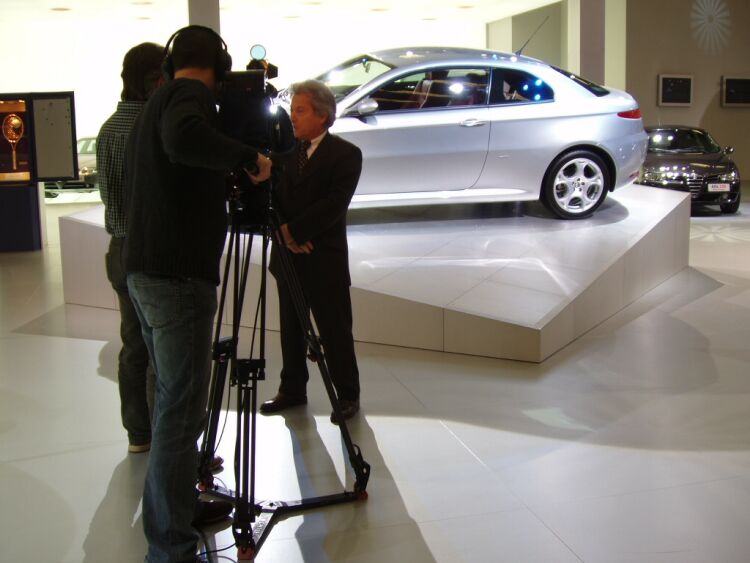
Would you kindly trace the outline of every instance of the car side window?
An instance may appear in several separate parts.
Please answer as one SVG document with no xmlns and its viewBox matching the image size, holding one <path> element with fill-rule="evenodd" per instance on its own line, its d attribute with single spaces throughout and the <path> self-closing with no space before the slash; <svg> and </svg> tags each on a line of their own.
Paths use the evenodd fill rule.
<svg viewBox="0 0 750 563">
<path fill-rule="evenodd" d="M 442 68 L 425 71 L 401 77 L 383 86 L 371 94 L 370 98 L 378 102 L 380 111 L 392 111 L 417 110 L 441 107 L 460 107 L 485 105 L 487 98 L 488 70 L 481 68 Z"/>
<path fill-rule="evenodd" d="M 497 68 L 493 69 L 490 99 L 490 104 L 505 104 L 526 103 L 545 102 L 554 100 L 554 93 L 550 86 L 541 79 L 527 72 L 514 69 Z"/>
</svg>

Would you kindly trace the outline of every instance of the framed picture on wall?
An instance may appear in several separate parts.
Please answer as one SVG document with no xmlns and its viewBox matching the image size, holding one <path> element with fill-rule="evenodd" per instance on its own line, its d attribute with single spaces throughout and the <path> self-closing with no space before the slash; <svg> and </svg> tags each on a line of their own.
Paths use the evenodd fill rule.
<svg viewBox="0 0 750 563">
<path fill-rule="evenodd" d="M 658 78 L 658 105 L 663 106 L 679 106 L 686 107 L 692 105 L 693 76 L 687 75 L 673 75 L 661 74 Z"/>
<path fill-rule="evenodd" d="M 750 107 L 750 77 L 736 77 L 724 76 L 722 79 L 722 105 L 727 106 Z"/>
</svg>

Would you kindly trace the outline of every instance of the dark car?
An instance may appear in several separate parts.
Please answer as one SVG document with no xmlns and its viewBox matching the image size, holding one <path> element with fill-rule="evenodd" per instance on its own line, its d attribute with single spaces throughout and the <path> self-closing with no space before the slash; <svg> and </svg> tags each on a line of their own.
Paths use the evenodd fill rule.
<svg viewBox="0 0 750 563">
<path fill-rule="evenodd" d="M 649 138 L 647 153 L 639 183 L 645 185 L 690 192 L 693 205 L 718 205 L 723 213 L 736 213 L 740 204 L 740 172 L 730 156 L 735 150 L 731 147 L 722 148 L 704 129 L 681 126 L 646 127 Z"/>
</svg>

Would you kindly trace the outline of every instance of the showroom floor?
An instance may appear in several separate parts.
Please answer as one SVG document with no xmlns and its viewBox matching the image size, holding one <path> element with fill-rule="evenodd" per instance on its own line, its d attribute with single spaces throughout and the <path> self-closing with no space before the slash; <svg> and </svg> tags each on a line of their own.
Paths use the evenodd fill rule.
<svg viewBox="0 0 750 563">
<path fill-rule="evenodd" d="M 734 217 L 702 212 L 691 219 L 691 266 L 544 362 L 533 364 L 363 344 L 357 346 L 363 388 L 362 413 L 350 423 L 350 432 L 372 468 L 368 501 L 319 509 L 281 521 L 272 530 L 256 560 L 260 562 L 515 562 L 747 562 L 750 548 L 750 203 Z M 0 255 L 0 561 L 88 562 L 141 562 L 145 550 L 139 504 L 147 454 L 128 455 L 120 423 L 115 364 L 119 345 L 117 312 L 63 304 L 57 216 L 84 209 L 90 202 L 47 206 L 48 246 L 41 252 Z M 310 404 L 285 417 L 258 418 L 257 494 L 260 499 L 286 500 L 338 492 L 352 483 L 338 431 L 330 422 L 321 383 L 310 384 Z M 277 334 L 269 334 L 268 382 L 261 383 L 261 400 L 276 391 L 280 361 Z M 218 526 L 205 537 L 210 548 L 232 546 L 231 528 Z M 232 460 L 234 418 L 227 423 L 219 453 Z M 213 561 L 235 561 L 233 548 L 209 557 Z M 218 476 L 232 486 L 231 466 Z"/>
</svg>

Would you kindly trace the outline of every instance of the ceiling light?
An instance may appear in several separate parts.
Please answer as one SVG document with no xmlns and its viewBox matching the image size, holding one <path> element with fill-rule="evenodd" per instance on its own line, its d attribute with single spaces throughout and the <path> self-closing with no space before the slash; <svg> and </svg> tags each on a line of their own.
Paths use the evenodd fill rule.
<svg viewBox="0 0 750 563">
<path fill-rule="evenodd" d="M 470 9 L 472 9 L 475 7 L 472 5 L 461 5 L 457 7 L 460 9 L 466 10 Z"/>
<path fill-rule="evenodd" d="M 374 8 L 373 8 L 369 11 L 374 12 L 384 12 L 388 11 L 388 8 L 378 7 Z"/>
<path fill-rule="evenodd" d="M 72 11 L 72 9 L 67 7 L 55 7 L 51 8 L 51 11 L 60 12 L 65 12 Z"/>
</svg>

